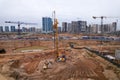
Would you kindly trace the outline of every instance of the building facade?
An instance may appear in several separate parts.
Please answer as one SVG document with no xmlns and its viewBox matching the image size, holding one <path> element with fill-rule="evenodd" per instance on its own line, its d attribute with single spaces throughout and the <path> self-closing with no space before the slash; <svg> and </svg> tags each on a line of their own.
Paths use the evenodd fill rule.
<svg viewBox="0 0 120 80">
<path fill-rule="evenodd" d="M 111 32 L 115 32 L 117 28 L 117 23 L 116 22 L 114 22 L 110 24 L 103 24 L 103 26 L 97 24 L 91 24 L 91 25 L 89 25 L 89 30 L 88 29 L 89 33 L 101 33 L 102 32 L 103 35 L 104 33 L 111 33 Z M 102 27 L 102 28 L 101 28 Z M 101 30 L 102 29 L 102 30 Z"/>
<path fill-rule="evenodd" d="M 42 33 L 52 33 L 53 31 L 53 26 L 52 23 L 53 25 L 52 18 L 48 17 L 47 17 L 43 17 L 42 20 Z"/>
<path fill-rule="evenodd" d="M 67 32 L 68 31 L 67 28 L 68 27 L 67 24 L 68 26 L 67 22 L 62 22 L 62 32 Z"/>
<path fill-rule="evenodd" d="M 86 33 L 87 29 L 87 22 L 85 21 L 72 21 L 70 26 L 69 27 L 71 26 L 71 29 L 69 29 L 70 31 L 70 33 L 74 33 L 77 34 L 82 33 Z"/>
<path fill-rule="evenodd" d="M 11 26 L 11 32 L 16 32 L 16 30 L 15 26 Z"/>
<path fill-rule="evenodd" d="M 72 32 L 72 28 L 71 23 L 68 23 L 68 33 L 71 33 Z"/>
<path fill-rule="evenodd" d="M 104 24 L 103 27 L 103 33 L 108 33 L 115 32 L 117 28 L 117 24 L 118 23 L 114 22 L 110 24 Z"/>
<path fill-rule="evenodd" d="M 90 30 L 87 30 L 89 34 L 90 33 L 99 33 L 99 25 L 97 24 L 93 24 L 88 26 L 90 27 L 88 29 Z"/>
<path fill-rule="evenodd" d="M 5 26 L 5 32 L 9 32 L 9 26 Z"/>
<path fill-rule="evenodd" d="M 61 31 L 61 27 L 58 27 L 58 33 L 59 33 L 63 32 Z"/>
<path fill-rule="evenodd" d="M 28 32 L 28 29 L 26 27 L 22 27 L 22 32 Z"/>
<path fill-rule="evenodd" d="M 79 33 L 85 33 L 87 30 L 87 21 L 78 21 L 78 25 Z"/>
<path fill-rule="evenodd" d="M 112 25 L 111 33 L 112 32 L 116 32 L 117 30 L 117 22 L 113 22 Z"/>
<path fill-rule="evenodd" d="M 77 33 L 78 29 L 77 31 L 78 23 L 77 21 L 72 21 L 71 24 L 71 33 Z"/>
<path fill-rule="evenodd" d="M 36 28 L 35 30 L 35 27 L 30 27 L 29 30 L 30 28 L 30 32 L 35 32 Z"/>
<path fill-rule="evenodd" d="M 0 32 L 3 32 L 3 26 L 0 26 Z"/>
</svg>

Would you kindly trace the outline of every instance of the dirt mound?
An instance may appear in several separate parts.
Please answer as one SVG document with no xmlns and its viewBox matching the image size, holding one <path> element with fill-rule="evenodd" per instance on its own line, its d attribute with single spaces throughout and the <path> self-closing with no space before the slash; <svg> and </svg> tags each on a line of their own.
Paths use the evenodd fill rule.
<svg viewBox="0 0 120 80">
<path fill-rule="evenodd" d="M 97 80 L 106 80 L 105 76 L 102 73 L 103 69 L 102 68 L 98 63 L 91 59 L 83 57 L 83 53 L 85 57 L 86 52 L 84 51 L 86 50 L 82 50 L 79 52 L 78 53 L 75 49 L 73 53 L 68 53 L 70 54 L 66 55 L 70 57 L 67 57 L 67 62 L 63 63 L 64 62 L 56 62 L 52 61 L 53 65 L 52 63 L 52 67 L 51 69 L 43 70 L 42 67 L 43 63 L 41 61 L 40 65 L 37 66 L 39 67 L 38 70 L 39 68 L 38 72 L 34 72 L 33 74 L 29 75 L 29 79 L 32 80 L 40 80 L 38 79 L 45 80 L 79 80 L 83 79 L 88 80 L 88 79 Z M 51 58 L 47 59 L 48 60 Z"/>
</svg>

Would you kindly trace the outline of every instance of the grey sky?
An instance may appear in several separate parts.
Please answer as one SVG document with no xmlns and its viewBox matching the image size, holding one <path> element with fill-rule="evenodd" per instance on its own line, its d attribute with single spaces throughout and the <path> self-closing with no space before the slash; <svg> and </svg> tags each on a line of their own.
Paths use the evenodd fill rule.
<svg viewBox="0 0 120 80">
<path fill-rule="evenodd" d="M 0 0 L 0 23 L 2 23 L 6 20 L 17 21 L 34 22 L 40 23 L 39 24 L 40 27 L 41 25 L 41 18 L 44 16 L 52 16 L 52 11 L 55 10 L 57 14 L 57 16 L 60 22 L 64 21 L 68 21 L 69 22 L 73 20 L 78 20 L 78 17 L 81 20 L 85 20 L 89 22 L 87 23 L 100 23 L 100 20 L 98 19 L 94 20 L 93 18 L 92 20 L 92 16 L 105 16 L 120 17 L 120 0 Z M 106 23 L 112 21 L 116 21 L 116 19 L 110 19 L 112 20 L 106 19 L 104 20 Z M 119 23 L 120 25 L 120 21 L 119 19 Z"/>
</svg>

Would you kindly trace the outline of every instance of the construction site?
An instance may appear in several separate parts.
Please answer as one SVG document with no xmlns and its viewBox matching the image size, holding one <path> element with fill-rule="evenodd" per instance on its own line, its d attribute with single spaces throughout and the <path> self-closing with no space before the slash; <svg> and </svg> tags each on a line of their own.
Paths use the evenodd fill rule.
<svg viewBox="0 0 120 80">
<path fill-rule="evenodd" d="M 112 40 L 105 41 L 100 40 L 84 39 L 85 38 L 83 34 L 58 34 L 58 22 L 56 18 L 54 18 L 53 27 L 55 31 L 54 34 L 25 34 L 20 36 L 20 32 L 18 32 L 20 37 L 18 38 L 12 38 L 16 36 L 15 34 L 10 34 L 6 36 L 10 38 L 9 39 L 0 41 L 0 47 L 1 51 L 0 58 L 0 80 L 120 80 L 120 60 L 116 58 L 116 50 L 120 50 L 120 42 L 118 41 L 110 41 Z M 20 26 L 20 22 L 18 26 L 19 28 Z M 94 36 L 96 35 L 90 35 L 92 36 L 90 37 Z M 119 58 L 119 54 L 117 57 Z M 6 37 L 5 34 L 4 37 Z"/>
<path fill-rule="evenodd" d="M 119 80 L 120 78 L 120 68 L 117 66 L 108 61 L 101 57 L 86 49 L 86 48 L 93 49 L 97 51 L 110 51 L 106 54 L 113 55 L 115 55 L 115 51 L 116 49 L 120 49 L 120 43 L 118 42 L 103 42 L 102 47 L 99 45 L 101 45 L 101 41 L 87 40 L 60 40 L 59 43 L 58 48 L 59 54 L 60 55 L 56 54 L 56 47 L 54 46 L 54 42 L 53 40 L 47 41 L 34 41 L 27 40 L 23 41 L 19 40 L 8 40 L 6 41 L 1 41 L 0 43 L 0 47 L 6 49 L 6 54 L 1 54 L 0 57 L 0 80 Z M 57 57 L 63 55 L 65 55 L 64 59 L 57 59 Z M 45 35 L 41 35 L 39 36 L 43 36 Z M 64 35 L 62 34 L 61 34 L 59 35 Z M 68 34 L 67 34 L 65 35 L 70 35 Z M 70 36 L 75 36 L 73 35 L 72 35 Z M 72 43 L 72 47 L 71 45 Z"/>
</svg>

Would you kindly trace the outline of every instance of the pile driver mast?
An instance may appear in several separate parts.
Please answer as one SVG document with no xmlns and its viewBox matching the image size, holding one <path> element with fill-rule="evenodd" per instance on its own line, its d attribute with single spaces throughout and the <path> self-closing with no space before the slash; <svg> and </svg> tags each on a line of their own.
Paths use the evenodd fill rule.
<svg viewBox="0 0 120 80">
<path fill-rule="evenodd" d="M 65 53 L 64 54 L 60 54 L 58 44 L 59 39 L 58 36 L 58 21 L 55 14 L 55 10 L 53 13 L 54 21 L 53 21 L 54 35 L 54 39 L 55 43 L 54 41 L 55 48 L 56 58 L 57 62 L 65 62 L 66 60 L 66 56 L 64 55 Z"/>
<path fill-rule="evenodd" d="M 58 59 L 59 55 L 58 42 L 58 21 L 55 14 L 55 10 L 53 13 L 54 20 L 53 18 L 54 21 L 53 22 L 54 33 L 55 37 L 54 35 L 55 44 L 53 45 L 55 45 L 55 49 L 57 57 Z"/>
</svg>

